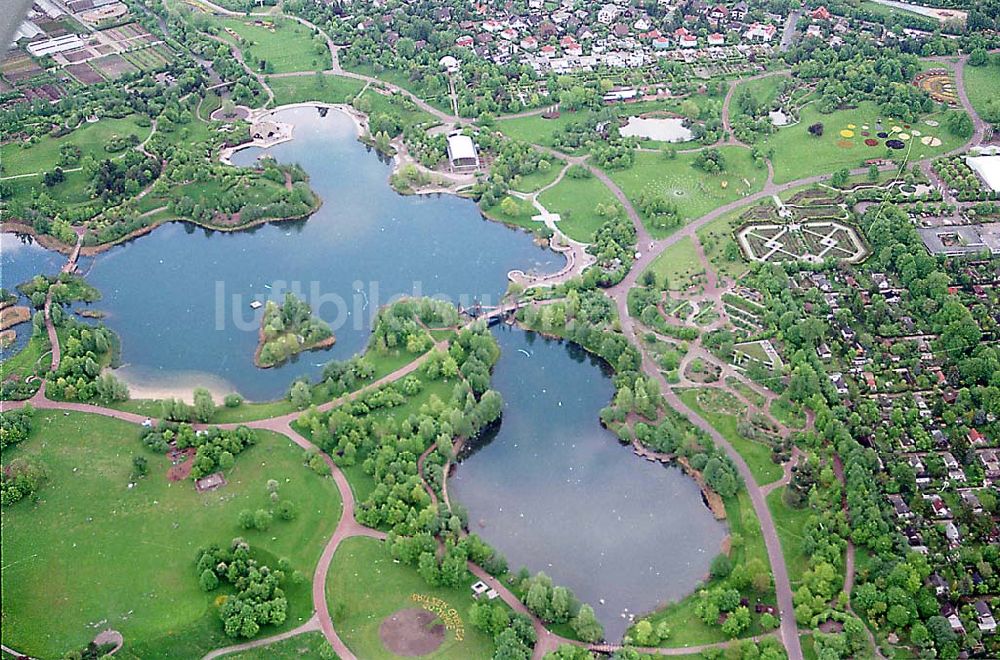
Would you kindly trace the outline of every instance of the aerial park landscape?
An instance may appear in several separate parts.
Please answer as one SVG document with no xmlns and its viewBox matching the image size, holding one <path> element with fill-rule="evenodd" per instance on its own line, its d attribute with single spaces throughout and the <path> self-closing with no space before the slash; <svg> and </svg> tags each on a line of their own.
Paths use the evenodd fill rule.
<svg viewBox="0 0 1000 660">
<path fill-rule="evenodd" d="M 501 8 L 437 1 L 372 5 L 228 0 L 94 3 L 35 1 L 0 64 L 0 347 L 3 658 L 690 658 L 794 658 L 997 657 L 996 613 L 1000 605 L 1000 312 L 1000 137 L 1000 33 L 988 6 L 718 4 L 523 3 Z"/>
</svg>

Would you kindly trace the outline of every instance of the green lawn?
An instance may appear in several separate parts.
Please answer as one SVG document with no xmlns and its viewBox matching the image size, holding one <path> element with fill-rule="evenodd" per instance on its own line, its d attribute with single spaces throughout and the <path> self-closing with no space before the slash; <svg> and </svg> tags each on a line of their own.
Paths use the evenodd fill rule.
<svg viewBox="0 0 1000 660">
<path fill-rule="evenodd" d="M 566 177 L 555 186 L 547 190 L 539 196 L 540 203 L 550 212 L 561 214 L 559 228 L 572 239 L 583 242 L 591 242 L 597 229 L 604 223 L 605 219 L 597 214 L 595 210 L 598 204 L 610 205 L 618 203 L 610 191 L 599 179 L 592 177 L 581 179 Z"/>
<path fill-rule="evenodd" d="M 693 165 L 697 154 L 677 154 L 676 158 L 668 158 L 662 153 L 641 152 L 636 154 L 635 164 L 629 169 L 609 171 L 609 175 L 635 205 L 643 193 L 660 195 L 676 205 L 679 213 L 685 221 L 693 220 L 719 207 L 762 189 L 767 175 L 766 170 L 754 167 L 749 149 L 738 147 L 721 147 L 720 151 L 725 159 L 726 171 L 718 174 L 709 174 Z M 671 233 L 677 227 L 665 230 L 649 226 L 650 232 L 659 237 Z"/>
<path fill-rule="evenodd" d="M 432 106 L 444 112 L 449 113 L 453 110 L 446 83 L 440 88 L 430 88 L 428 81 L 437 82 L 437 77 L 427 77 L 420 81 L 414 81 L 410 79 L 409 70 L 402 71 L 369 65 L 358 66 L 350 65 L 344 65 L 345 69 L 351 72 L 373 77 L 402 89 L 409 91 Z"/>
<path fill-rule="evenodd" d="M 757 101 L 767 108 L 777 96 L 779 88 L 782 82 L 790 79 L 786 76 L 774 75 L 754 80 L 750 80 L 739 83 L 733 95 L 730 107 L 730 114 L 733 119 L 747 114 L 742 111 L 737 100 L 744 91 L 749 91 Z"/>
<path fill-rule="evenodd" d="M 490 218 L 507 224 L 516 226 L 533 232 L 544 227 L 543 223 L 533 220 L 532 217 L 540 213 L 529 201 L 511 196 L 507 196 L 516 203 L 517 213 L 505 213 L 502 207 L 502 203 L 489 207 L 482 207 L 483 214 Z"/>
<path fill-rule="evenodd" d="M 400 610 L 421 607 L 410 596 L 419 595 L 441 599 L 454 609 L 461 621 L 461 627 L 446 631 L 444 641 L 437 651 L 421 657 L 430 658 L 452 658 L 458 660 L 492 657 L 494 648 L 492 640 L 470 626 L 467 613 L 473 602 L 469 587 L 475 580 L 470 573 L 464 585 L 456 589 L 429 587 L 413 567 L 395 563 L 381 541 L 365 537 L 345 539 L 336 552 L 330 570 L 327 585 L 327 598 L 334 624 L 340 636 L 356 655 L 367 660 L 393 659 L 398 657 L 384 648 L 379 637 L 379 628 L 384 619 Z"/>
<path fill-rule="evenodd" d="M 770 447 L 764 444 L 748 440 L 739 435 L 737 431 L 738 418 L 734 415 L 706 410 L 698 401 L 699 393 L 710 391 L 703 388 L 689 388 L 677 392 L 685 404 L 707 421 L 727 439 L 740 454 L 748 465 L 757 483 L 761 485 L 773 482 L 781 478 L 783 474 L 781 466 L 774 463 L 771 459 L 772 452 Z"/>
<path fill-rule="evenodd" d="M 25 149 L 20 143 L 5 144 L 0 149 L 0 160 L 4 177 L 28 173 L 50 171 L 58 165 L 60 149 L 64 144 L 76 145 L 81 149 L 82 157 L 92 156 L 99 160 L 116 157 L 122 152 L 110 153 L 103 148 L 112 136 L 136 135 L 139 139 L 145 139 L 152 130 L 148 127 L 140 126 L 135 115 L 119 119 L 105 117 L 94 123 L 85 123 L 78 128 L 59 138 L 47 136 L 40 138 L 38 142 Z M 79 165 L 67 165 L 63 169 L 68 169 Z"/>
<path fill-rule="evenodd" d="M 744 260 L 734 237 L 734 230 L 738 223 L 739 215 L 746 209 L 741 209 L 722 216 L 700 227 L 696 232 L 708 259 L 720 278 L 725 277 L 735 280 L 748 270 L 750 264 Z"/>
<path fill-rule="evenodd" d="M 558 176 L 564 167 L 564 162 L 555 158 L 550 157 L 545 159 L 549 164 L 549 168 L 544 171 L 540 169 L 528 175 L 516 177 L 513 183 L 512 188 L 516 191 L 529 193 L 540 189 L 553 182 Z"/>
<path fill-rule="evenodd" d="M 241 49 L 251 68 L 261 72 L 260 66 L 250 60 L 259 61 L 263 59 L 269 64 L 268 73 L 278 73 L 326 70 L 331 68 L 330 54 L 325 41 L 306 27 L 294 21 L 271 18 L 263 19 L 267 24 L 257 24 L 249 18 L 216 19 L 221 26 L 239 34 L 239 40 L 223 30 L 218 34 Z"/>
<path fill-rule="evenodd" d="M 305 633 L 273 644 L 238 653 L 222 656 L 229 660 L 294 660 L 302 658 L 319 658 L 322 651 L 331 648 L 322 633 L 317 631 Z"/>
<path fill-rule="evenodd" d="M 24 347 L 16 353 L 0 361 L 0 382 L 6 381 L 10 377 L 16 374 L 19 380 L 23 381 L 35 373 L 38 368 L 48 369 L 51 364 L 51 356 L 50 345 L 46 334 L 38 337 L 32 336 Z M 18 332 L 32 332 L 32 326 L 30 324 L 18 328 Z"/>
<path fill-rule="evenodd" d="M 385 94 L 370 86 L 360 95 L 360 100 L 370 106 L 369 114 L 382 113 L 398 117 L 404 126 L 420 125 L 429 126 L 439 123 L 436 117 L 418 108 L 409 97 L 399 94 Z"/>
<path fill-rule="evenodd" d="M 987 101 L 996 98 L 997 92 L 1000 88 L 1000 56 L 992 55 L 992 63 L 985 66 L 977 67 L 966 64 L 964 68 L 964 82 L 967 95 L 977 113 L 981 115 L 985 110 Z"/>
<path fill-rule="evenodd" d="M 236 535 L 246 538 L 261 558 L 273 563 L 277 557 L 287 557 L 295 569 L 310 577 L 323 547 L 338 521 L 341 506 L 335 484 L 302 466 L 302 451 L 281 435 L 260 431 L 258 444 L 237 457 L 236 466 L 225 475 L 229 484 L 211 493 L 197 494 L 190 480 L 172 483 L 167 480 L 168 458 L 144 449 L 136 426 L 97 415 L 38 410 L 31 439 L 4 453 L 4 463 L 19 456 L 43 463 L 49 475 L 37 505 L 27 500 L 2 509 L 2 539 L 4 623 L 3 643 L 36 656 L 53 657 L 86 644 L 99 630 L 109 626 L 122 632 L 127 642 L 120 658 L 191 658 L 232 642 L 223 633 L 210 596 L 200 591 L 193 564 L 198 548 L 211 543 L 228 544 Z M 281 496 L 297 504 L 298 516 L 292 521 L 276 521 L 267 532 L 241 530 L 236 521 L 240 510 L 267 507 L 266 480 L 279 480 Z M 309 583 L 297 585 L 288 582 L 286 590 L 289 600 L 289 620 L 281 627 L 263 629 L 262 636 L 297 626 L 309 618 L 312 608 Z M 149 460 L 149 473 L 132 489 L 127 488 L 134 455 L 143 455 Z"/>
<path fill-rule="evenodd" d="M 361 90 L 364 86 L 363 81 L 342 77 L 329 75 L 313 76 L 281 78 L 269 77 L 267 81 L 275 96 L 275 105 L 281 105 L 313 101 L 317 101 L 335 104 L 350 102 Z"/>
<path fill-rule="evenodd" d="M 558 118 L 546 119 L 539 115 L 535 115 L 511 119 L 505 119 L 497 121 L 497 128 L 509 138 L 539 145 L 552 146 L 552 136 L 558 130 L 570 124 L 580 121 L 585 117 L 586 113 L 568 112 L 562 112 Z"/>
<path fill-rule="evenodd" d="M 803 574 L 807 569 L 809 558 L 805 553 L 802 546 L 803 541 L 802 532 L 808 518 L 811 514 L 809 508 L 795 509 L 786 505 L 782 498 L 785 488 L 774 489 L 767 497 L 768 506 L 774 520 L 781 543 L 786 564 L 793 587 L 800 581 Z"/>
<path fill-rule="evenodd" d="M 89 180 L 82 170 L 66 172 L 64 181 L 50 187 L 44 185 L 42 175 L 36 176 L 29 176 L 16 179 L 10 179 L 5 182 L 10 188 L 10 194 L 2 201 L 9 202 L 31 203 L 33 191 L 44 192 L 55 201 L 72 206 L 88 202 L 91 198 L 87 188 Z"/>
<path fill-rule="evenodd" d="M 693 241 L 690 237 L 685 237 L 666 249 L 648 266 L 647 271 L 652 271 L 656 276 L 658 286 L 663 287 L 665 278 L 670 289 L 676 291 L 685 289 L 691 285 L 691 280 L 694 275 L 705 273 L 698 258 Z"/>
<path fill-rule="evenodd" d="M 814 104 L 808 104 L 800 111 L 800 122 L 792 126 L 784 127 L 760 142 L 759 146 L 765 150 L 774 149 L 775 184 L 819 174 L 831 173 L 840 168 L 859 168 L 866 159 L 886 157 L 888 151 L 898 160 L 908 155 L 909 161 L 940 155 L 961 145 L 965 141 L 950 134 L 944 126 L 930 127 L 922 121 L 912 125 L 925 136 L 935 136 L 943 142 L 939 147 L 929 147 L 922 144 L 919 139 L 911 139 L 909 148 L 898 151 L 887 150 L 884 146 L 867 147 L 861 134 L 862 126 L 868 125 L 873 132 L 877 119 L 881 118 L 883 127 L 887 129 L 903 123 L 882 116 L 875 104 L 865 101 L 856 108 L 836 111 L 829 114 L 821 114 Z M 808 134 L 808 126 L 818 122 L 824 123 L 824 133 L 820 138 Z M 855 124 L 854 136 L 848 139 L 842 138 L 839 131 L 847 129 L 848 124 Z M 943 114 L 925 116 L 943 122 Z M 838 146 L 841 141 L 849 143 L 850 147 Z"/>
</svg>

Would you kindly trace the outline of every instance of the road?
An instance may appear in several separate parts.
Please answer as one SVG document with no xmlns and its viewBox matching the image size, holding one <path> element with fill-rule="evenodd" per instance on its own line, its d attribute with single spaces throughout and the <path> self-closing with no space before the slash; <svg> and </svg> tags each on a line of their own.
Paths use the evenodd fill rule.
<svg viewBox="0 0 1000 660">
<path fill-rule="evenodd" d="M 742 477 L 759 523 L 773 574 L 781 621 L 779 635 L 791 660 L 801 660 L 803 656 L 795 621 L 790 580 L 776 528 L 766 501 L 766 494 L 777 486 L 757 484 L 745 460 L 714 427 L 684 404 L 666 381 L 652 358 L 642 347 L 636 322 L 628 313 L 627 294 L 647 266 L 668 247 L 685 238 L 691 238 L 698 249 L 698 255 L 708 275 L 709 297 L 717 306 L 720 290 L 697 236 L 697 230 L 721 216 L 748 206 L 775 194 L 826 180 L 831 175 L 816 175 L 777 185 L 773 183 L 773 169 L 769 161 L 767 182 L 761 191 L 713 210 L 664 239 L 653 240 L 635 208 L 617 185 L 600 169 L 590 164 L 585 156 L 570 156 L 543 146 L 535 146 L 571 164 L 578 164 L 587 168 L 608 187 L 622 205 L 635 228 L 642 254 L 622 282 L 605 291 L 616 305 L 623 334 L 641 350 L 643 371 L 659 383 L 667 403 L 709 436 L 731 459 Z M 336 632 L 326 603 L 325 588 L 329 567 L 338 546 L 344 539 L 356 536 L 384 539 L 384 533 L 362 526 L 354 517 L 355 503 L 350 484 L 332 459 L 295 431 L 290 424 L 300 413 L 244 423 L 248 427 L 281 433 L 303 448 L 318 451 L 328 465 L 341 497 L 343 509 L 335 530 L 324 548 L 313 577 L 312 592 L 315 617 L 302 626 L 300 632 L 319 628 L 341 658 L 355 657 Z M 135 424 L 143 423 L 145 416 L 86 404 L 52 401 L 46 398 L 44 382 L 29 402 L 37 408 L 84 412 L 104 415 Z M 331 73 L 377 83 L 409 96 L 424 110 L 449 123 L 464 123 L 469 121 L 442 112 L 419 99 L 407 90 L 340 69 L 336 46 L 326 33 L 307 21 L 292 17 L 301 23 L 320 31 L 327 40 L 333 63 Z M 962 57 L 954 66 L 956 74 L 956 91 L 963 106 L 973 119 L 975 130 L 971 141 L 950 153 L 957 153 L 982 141 L 986 125 L 977 115 L 966 94 L 962 75 L 967 57 Z M 418 368 L 430 353 L 355 392 L 319 406 L 321 410 L 330 409 L 374 388 L 402 377 Z M 548 631 L 536 617 L 531 617 L 540 638 L 533 657 L 539 658 L 566 640 Z M 527 613 L 526 609 L 508 589 L 477 566 L 469 565 L 473 573 L 496 588 L 504 600 L 515 610 Z M 58 368 L 60 351 L 58 339 L 49 312 L 52 301 L 46 300 L 45 319 L 53 351 L 53 370 Z M 681 649 L 657 649 L 659 653 L 667 655 L 696 652 L 712 647 L 724 648 L 728 643 Z M 853 546 L 849 545 L 846 591 L 853 586 Z M 205 0 L 198 1 L 220 14 L 238 15 Z M 724 104 L 723 118 L 728 119 L 728 105 L 736 85 L 731 85 Z M 231 647 L 215 651 L 207 657 L 215 657 L 239 649 Z M 25 402 L 4 402 L 4 409 L 20 408 Z M 240 49 L 233 47 L 235 56 L 242 62 Z M 602 645 L 590 645 L 595 650 L 610 648 Z M 863 174 L 867 169 L 859 168 L 852 173 Z"/>
</svg>

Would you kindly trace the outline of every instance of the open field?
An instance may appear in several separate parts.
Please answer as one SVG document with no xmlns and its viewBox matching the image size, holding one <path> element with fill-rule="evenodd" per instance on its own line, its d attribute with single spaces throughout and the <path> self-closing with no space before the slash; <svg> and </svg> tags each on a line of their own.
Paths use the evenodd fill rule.
<svg viewBox="0 0 1000 660">
<path fill-rule="evenodd" d="M 683 221 L 693 220 L 723 205 L 760 190 L 766 180 L 767 172 L 754 166 L 749 150 L 741 147 L 724 147 L 719 149 L 725 161 L 726 171 L 712 175 L 694 166 L 696 154 L 677 154 L 676 158 L 671 159 L 660 153 L 641 152 L 636 154 L 635 164 L 629 169 L 608 171 L 609 175 L 622 189 L 634 205 L 642 194 L 660 195 L 675 205 Z M 648 227 L 653 235 L 659 237 L 671 233 L 676 227 L 664 230 L 651 226 L 646 218 Z"/>
<path fill-rule="evenodd" d="M 547 170 L 543 171 L 540 169 L 526 176 L 519 176 L 514 182 L 513 188 L 518 191 L 528 193 L 533 192 L 553 182 L 564 167 L 563 161 L 553 158 L 546 159 L 550 166 Z"/>
<path fill-rule="evenodd" d="M 329 644 L 320 631 L 306 633 L 269 645 L 234 654 L 223 656 L 228 660 L 294 660 L 302 658 L 321 658 L 323 649 L 329 649 Z"/>
<path fill-rule="evenodd" d="M 580 121 L 585 117 L 585 113 L 573 112 L 562 112 L 558 118 L 544 119 L 540 114 L 511 119 L 503 119 L 497 122 L 498 129 L 509 138 L 535 144 L 551 146 L 553 133 L 558 130 L 570 124 Z"/>
<path fill-rule="evenodd" d="M 771 460 L 771 448 L 767 445 L 743 438 L 737 431 L 738 418 L 734 415 L 706 409 L 704 396 L 713 392 L 705 388 L 690 388 L 679 391 L 679 396 L 690 408 L 703 417 L 730 442 L 745 460 L 759 485 L 770 483 L 780 479 L 782 475 L 782 468 Z"/>
<path fill-rule="evenodd" d="M 783 81 L 790 80 L 784 76 L 774 75 L 754 80 L 750 80 L 739 83 L 734 93 L 730 108 L 730 114 L 732 118 L 746 116 L 737 100 L 744 91 L 749 91 L 762 106 L 770 106 L 777 96 L 779 87 Z"/>
<path fill-rule="evenodd" d="M 439 123 L 436 117 L 418 108 L 409 97 L 398 94 L 383 93 L 370 86 L 360 95 L 359 100 L 371 107 L 367 114 L 372 115 L 382 113 L 398 117 L 402 126 L 409 126 L 420 124 L 428 127 L 435 124 Z"/>
<path fill-rule="evenodd" d="M 255 20 L 231 18 L 227 19 L 215 19 L 224 30 L 219 34 L 241 49 L 253 69 L 270 73 L 281 73 L 301 71 L 318 71 L 331 69 L 330 53 L 325 42 L 306 27 L 294 21 L 268 18 Z M 263 60 L 268 64 L 262 69 L 258 64 Z M 235 32 L 240 38 L 235 38 L 228 30 Z"/>
<path fill-rule="evenodd" d="M 1000 56 L 993 54 L 991 63 L 985 66 L 977 67 L 966 64 L 964 68 L 964 82 L 967 95 L 977 113 L 981 115 L 985 112 L 987 101 L 996 98 L 997 90 L 1000 90 Z"/>
<path fill-rule="evenodd" d="M 791 508 L 785 504 L 782 498 L 785 488 L 781 487 L 771 492 L 767 497 L 768 506 L 771 512 L 781 543 L 790 580 L 794 586 L 801 580 L 803 573 L 807 570 L 809 557 L 804 553 L 802 531 L 811 513 L 808 508 L 798 509 Z"/>
<path fill-rule="evenodd" d="M 189 480 L 172 483 L 166 479 L 169 459 L 144 449 L 136 426 L 97 415 L 38 410 L 32 438 L 4 454 L 4 462 L 20 456 L 43 463 L 49 475 L 37 505 L 27 500 L 5 508 L 2 513 L 3 555 L 4 644 L 41 657 L 53 657 L 86 644 L 100 629 L 111 627 L 123 633 L 127 644 L 118 657 L 190 658 L 231 642 L 225 637 L 209 596 L 200 589 L 193 564 L 197 549 L 211 543 L 226 544 L 237 535 L 246 538 L 259 556 L 269 563 L 286 556 L 295 569 L 309 576 L 339 517 L 340 503 L 335 485 L 302 466 L 302 451 L 282 436 L 258 431 L 258 444 L 241 454 L 226 476 L 228 484 L 217 491 L 198 494 Z M 281 496 L 295 503 L 299 514 L 293 521 L 275 521 L 267 532 L 240 529 L 236 519 L 241 510 L 268 507 L 266 481 L 279 480 Z M 297 626 L 311 616 L 312 607 L 308 582 L 298 585 L 288 584 L 289 618 L 281 628 L 263 629 L 262 636 Z M 134 455 L 147 457 L 150 473 L 128 489 Z"/>
<path fill-rule="evenodd" d="M 379 636 L 379 628 L 383 620 L 400 610 L 421 607 L 411 596 L 417 595 L 440 599 L 456 611 L 462 626 L 446 630 L 443 643 L 436 651 L 420 657 L 463 660 L 467 658 L 492 657 L 493 643 L 488 637 L 471 627 L 467 613 L 473 601 L 469 587 L 475 580 L 471 574 L 461 588 L 430 588 L 413 567 L 395 563 L 381 541 L 365 537 L 348 538 L 340 545 L 331 565 L 327 585 L 327 598 L 335 627 L 343 640 L 358 657 L 370 660 L 398 658 L 384 647 Z"/>
<path fill-rule="evenodd" d="M 303 76 L 283 78 L 269 77 L 267 81 L 275 95 L 275 105 L 281 105 L 311 101 L 318 101 L 335 104 L 350 102 L 361 90 L 365 86 L 362 81 L 344 77 L 320 74 L 320 76 Z"/>
<path fill-rule="evenodd" d="M 685 237 L 666 249 L 648 266 L 647 271 L 651 271 L 656 274 L 657 286 L 663 287 L 666 282 L 671 290 L 684 290 L 691 284 L 691 277 L 704 272 L 696 252 L 693 241 L 690 237 Z"/>
<path fill-rule="evenodd" d="M 698 229 L 697 234 L 705 252 L 706 256 L 720 278 L 725 277 L 735 280 L 749 268 L 749 264 L 744 259 L 733 234 L 734 230 L 738 223 L 738 219 L 743 210 L 739 210 L 720 217 Z"/>
<path fill-rule="evenodd" d="M 82 152 L 81 159 L 89 155 L 99 160 L 115 156 L 106 150 L 104 146 L 112 136 L 124 136 L 133 134 L 142 139 L 149 135 L 151 128 L 139 125 L 136 115 L 120 119 L 104 118 L 94 123 L 86 123 L 68 134 L 58 138 L 46 136 L 28 148 L 13 143 L 0 146 L 0 160 L 3 164 L 3 177 L 49 171 L 58 165 L 60 148 L 66 143 L 79 146 Z"/>
<path fill-rule="evenodd" d="M 877 120 L 881 119 L 883 128 L 887 130 L 898 125 L 908 134 L 905 124 L 882 116 L 875 104 L 863 101 L 857 108 L 841 110 L 828 114 L 821 114 L 812 103 L 801 109 L 799 124 L 782 128 L 759 143 L 761 149 L 774 149 L 775 183 L 782 183 L 816 174 L 831 173 L 840 168 L 856 168 L 862 166 L 866 159 L 885 158 L 888 150 L 894 159 L 908 157 L 910 161 L 943 154 L 961 145 L 964 141 L 950 134 L 943 123 L 944 115 L 929 115 L 911 126 L 922 134 L 917 137 L 932 136 L 941 139 L 941 145 L 937 147 L 924 146 L 919 139 L 909 139 L 905 149 L 897 150 L 887 149 L 876 133 Z M 817 122 L 824 123 L 824 133 L 820 138 L 808 134 L 808 127 Z M 871 137 L 879 142 L 878 146 L 868 147 L 862 134 L 864 126 L 869 126 Z M 926 125 L 923 120 L 930 118 L 943 124 L 937 127 Z M 854 136 L 845 138 L 839 133 L 843 130 L 850 130 Z"/>
<path fill-rule="evenodd" d="M 583 242 L 591 242 L 596 231 L 606 220 L 597 214 L 595 210 L 598 204 L 619 206 L 608 188 L 594 176 L 583 179 L 565 177 L 555 186 L 547 190 L 538 197 L 540 202 L 548 211 L 562 215 L 559 224 L 560 229 L 572 239 Z"/>
</svg>

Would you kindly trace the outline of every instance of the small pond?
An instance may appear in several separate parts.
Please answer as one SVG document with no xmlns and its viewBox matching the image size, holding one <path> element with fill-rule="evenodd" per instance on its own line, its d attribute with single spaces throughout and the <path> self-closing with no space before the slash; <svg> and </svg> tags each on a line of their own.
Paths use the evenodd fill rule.
<svg viewBox="0 0 1000 660">
<path fill-rule="evenodd" d="M 685 142 L 694 138 L 692 131 L 684 125 L 684 119 L 676 117 L 647 118 L 634 116 L 628 118 L 627 123 L 620 128 L 620 135 L 627 137 L 635 137 L 664 142 Z"/>
</svg>

